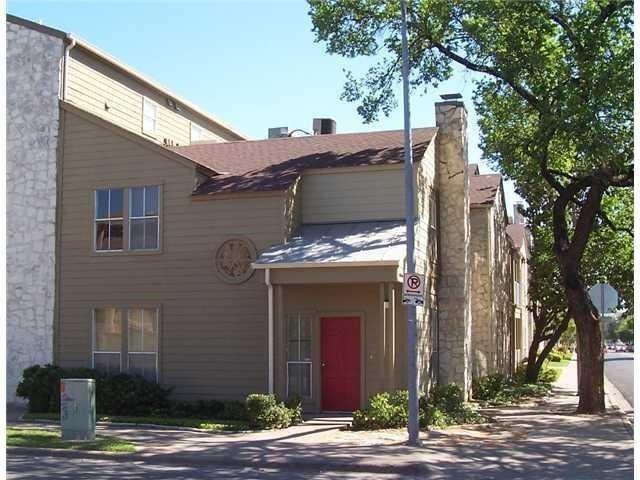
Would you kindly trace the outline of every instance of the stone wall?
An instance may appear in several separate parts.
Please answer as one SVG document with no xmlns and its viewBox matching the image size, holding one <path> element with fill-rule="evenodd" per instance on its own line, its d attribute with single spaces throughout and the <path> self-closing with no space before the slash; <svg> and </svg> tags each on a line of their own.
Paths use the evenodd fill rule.
<svg viewBox="0 0 640 480">
<path fill-rule="evenodd" d="M 439 130 L 436 140 L 436 157 L 438 161 L 438 171 L 440 223 L 440 273 L 438 281 L 439 351 L 439 381 L 445 383 L 457 383 L 468 395 L 471 385 L 470 379 L 471 353 L 470 343 L 471 333 L 469 247 L 469 197 L 467 127 L 467 114 L 462 102 L 455 101 L 436 102 L 436 124 Z"/>
<path fill-rule="evenodd" d="M 51 362 L 53 358 L 53 335 L 55 272 L 56 168 L 56 156 L 59 109 L 58 105 L 60 61 L 63 54 L 63 39 L 12 23 L 7 22 L 7 281 L 7 401 L 16 401 L 15 390 L 23 369 L 31 365 Z"/>
<path fill-rule="evenodd" d="M 491 264 L 493 311 L 495 330 L 495 371 L 508 375 L 514 370 L 514 309 L 512 297 L 513 281 L 511 266 L 511 244 L 508 238 L 506 229 L 508 221 L 501 184 L 501 188 L 496 195 L 496 200 L 493 208 L 492 229 L 492 235 L 493 243 Z"/>
<path fill-rule="evenodd" d="M 472 315 L 472 370 L 473 378 L 478 378 L 487 374 L 491 370 L 495 360 L 494 343 L 494 331 L 492 309 L 492 287 L 490 271 L 490 221 L 493 217 L 492 208 L 480 207 L 470 209 L 471 239 L 470 243 L 471 253 L 472 279 L 471 295 Z"/>
</svg>

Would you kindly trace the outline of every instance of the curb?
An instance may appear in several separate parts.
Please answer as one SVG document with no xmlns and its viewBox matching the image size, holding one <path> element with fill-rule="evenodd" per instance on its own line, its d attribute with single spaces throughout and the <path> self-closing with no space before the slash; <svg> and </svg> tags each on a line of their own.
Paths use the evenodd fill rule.
<svg viewBox="0 0 640 480">
<path fill-rule="evenodd" d="M 204 458 L 179 454 L 129 453 L 99 452 L 43 448 L 14 447 L 7 446 L 7 456 L 13 455 L 27 455 L 31 457 L 42 457 L 46 456 L 62 458 L 79 459 L 107 460 L 121 462 L 143 462 L 155 465 L 190 466 L 217 466 L 284 469 L 300 471 L 319 471 L 365 473 L 395 473 L 402 476 L 411 475 L 422 475 L 433 473 L 430 468 L 422 461 L 403 465 L 383 464 L 357 464 L 337 463 L 313 461 L 267 460 L 260 458 L 246 459 L 220 458 L 210 457 Z"/>
<path fill-rule="evenodd" d="M 632 438 L 634 437 L 634 421 L 633 423 L 634 409 L 627 401 L 619 390 L 605 375 L 604 378 L 604 386 L 606 399 L 610 406 L 610 408 L 620 419 L 623 425 Z"/>
</svg>

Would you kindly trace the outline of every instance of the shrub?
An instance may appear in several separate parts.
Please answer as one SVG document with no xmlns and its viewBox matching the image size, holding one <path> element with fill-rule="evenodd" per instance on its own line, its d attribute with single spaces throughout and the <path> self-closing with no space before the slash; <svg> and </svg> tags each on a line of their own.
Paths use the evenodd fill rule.
<svg viewBox="0 0 640 480">
<path fill-rule="evenodd" d="M 551 351 L 548 355 L 547 360 L 551 362 L 561 362 L 564 358 L 563 354 L 559 352 L 553 351 Z"/>
<path fill-rule="evenodd" d="M 356 430 L 368 430 L 390 428 L 399 428 L 407 425 L 408 414 L 407 410 L 408 404 L 408 392 L 405 390 L 399 390 L 391 393 L 385 392 L 376 394 L 369 398 L 368 402 L 364 409 L 355 411 L 353 415 L 352 427 Z"/>
<path fill-rule="evenodd" d="M 19 384 L 17 390 L 18 396 L 28 399 L 28 408 L 30 413 L 60 412 L 60 379 L 65 378 L 93 378 L 96 382 L 96 409 L 98 414 L 107 414 L 148 415 L 157 410 L 166 410 L 169 406 L 168 397 L 172 389 L 163 387 L 155 382 L 151 382 L 139 376 L 124 374 L 107 375 L 93 369 L 64 369 L 50 364 L 43 366 L 35 365 L 24 370 L 22 380 Z"/>
<path fill-rule="evenodd" d="M 419 416 L 421 429 L 431 426 L 443 427 L 455 424 L 472 423 L 482 421 L 482 417 L 475 412 L 464 402 L 462 389 L 453 384 L 447 385 L 435 385 L 431 390 L 428 396 L 422 395 L 419 399 Z M 399 390 L 391 393 L 387 392 L 375 394 L 369 400 L 365 408 L 354 412 L 352 426 L 353 430 L 367 430 L 406 427 L 408 422 L 408 392 L 404 390 Z"/>
<path fill-rule="evenodd" d="M 507 383 L 507 381 L 504 375 L 498 373 L 494 373 L 480 378 L 473 381 L 472 385 L 473 397 L 478 400 L 488 400 L 494 398 L 503 390 Z"/>
<path fill-rule="evenodd" d="M 291 421 L 294 426 L 303 422 L 302 413 L 302 398 L 298 395 L 293 394 L 289 396 L 285 402 L 285 406 L 291 411 Z"/>
<path fill-rule="evenodd" d="M 274 394 L 250 394 L 246 400 L 246 408 L 250 428 L 261 429 L 286 428 L 292 424 L 293 412 L 286 407 L 283 402 L 278 402 Z"/>
<path fill-rule="evenodd" d="M 558 371 L 548 366 L 548 362 L 545 361 L 542 366 L 539 373 L 537 384 L 552 384 L 558 379 L 559 375 Z M 516 384 L 523 384 L 525 377 L 527 362 L 525 359 L 516 369 L 513 379 Z"/>
</svg>

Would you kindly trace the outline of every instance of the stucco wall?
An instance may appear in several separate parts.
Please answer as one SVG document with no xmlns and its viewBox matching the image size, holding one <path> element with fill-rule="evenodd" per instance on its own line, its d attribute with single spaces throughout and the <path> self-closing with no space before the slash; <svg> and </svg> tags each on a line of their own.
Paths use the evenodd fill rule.
<svg viewBox="0 0 640 480">
<path fill-rule="evenodd" d="M 63 39 L 7 22 L 7 278 L 7 401 L 15 401 L 15 390 L 23 369 L 31 365 L 52 362 L 55 273 L 56 160 L 59 110 L 58 105 L 59 79 L 59 64 L 63 51 Z"/>
</svg>

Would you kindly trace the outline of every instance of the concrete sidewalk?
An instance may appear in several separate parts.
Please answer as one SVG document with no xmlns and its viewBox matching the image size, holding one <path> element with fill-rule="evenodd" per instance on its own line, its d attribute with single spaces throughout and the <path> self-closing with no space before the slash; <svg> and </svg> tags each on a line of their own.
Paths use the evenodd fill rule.
<svg viewBox="0 0 640 480">
<path fill-rule="evenodd" d="M 212 464 L 269 468 L 283 468 L 301 471 L 346 471 L 396 474 L 410 477 L 436 479 L 454 478 L 479 479 L 633 479 L 633 442 L 618 413 L 613 411 L 597 416 L 572 414 L 576 407 L 576 363 L 572 361 L 557 383 L 552 397 L 543 401 L 523 406 L 486 410 L 497 420 L 494 424 L 460 427 L 422 433 L 422 447 L 405 446 L 406 434 L 403 429 L 372 432 L 354 432 L 342 430 L 339 419 L 323 418 L 283 430 L 251 433 L 211 433 L 163 429 L 159 430 L 116 426 L 100 426 L 99 431 L 134 440 L 140 448 L 136 454 L 106 456 L 124 461 L 142 461 L 155 464 L 195 466 Z M 106 458 L 104 453 L 56 451 L 54 455 L 90 458 Z M 50 456 L 52 451 L 29 451 L 30 456 Z M 27 449 L 10 448 L 7 454 L 18 453 Z"/>
</svg>

